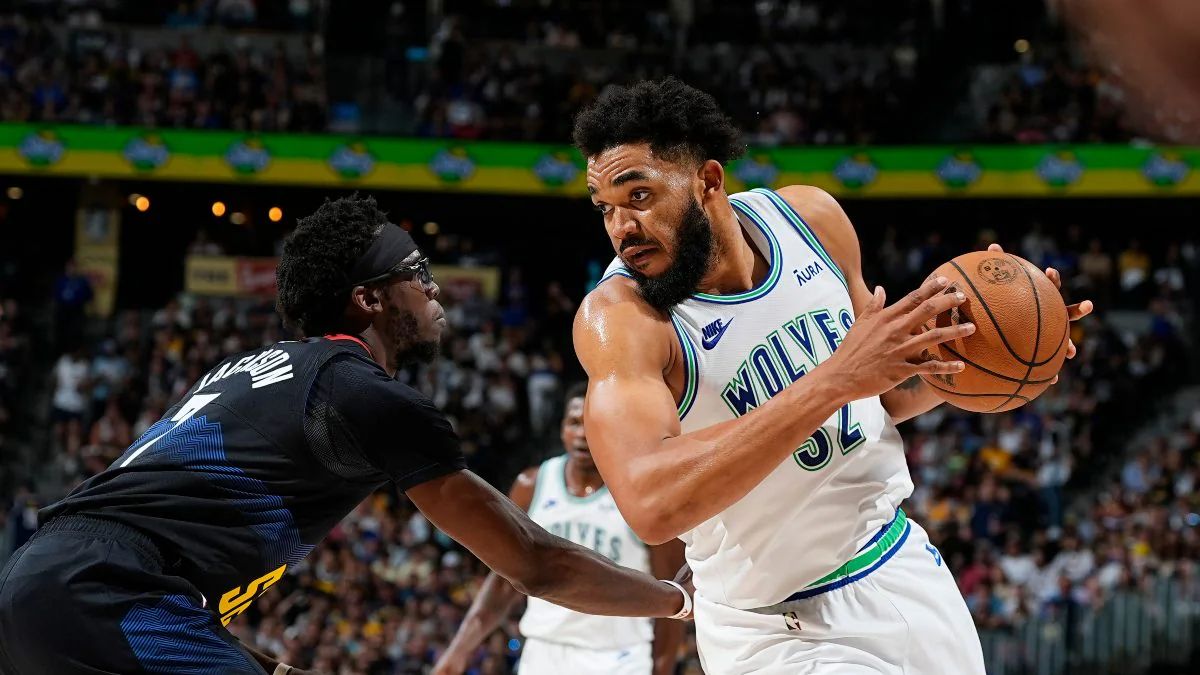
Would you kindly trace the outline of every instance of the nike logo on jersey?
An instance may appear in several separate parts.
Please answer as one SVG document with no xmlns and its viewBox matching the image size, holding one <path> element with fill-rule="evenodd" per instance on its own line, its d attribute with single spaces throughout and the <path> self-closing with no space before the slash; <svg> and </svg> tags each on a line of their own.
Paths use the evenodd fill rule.
<svg viewBox="0 0 1200 675">
<path fill-rule="evenodd" d="M 924 544 L 926 549 L 933 557 L 936 563 L 940 567 L 942 564 L 942 558 L 939 551 L 935 547 L 928 543 Z"/>
<path fill-rule="evenodd" d="M 803 268 L 794 268 L 793 273 L 799 285 L 802 286 L 824 270 L 824 268 L 819 261 L 807 265 Z"/>
<path fill-rule="evenodd" d="M 733 319 L 728 320 L 718 319 L 705 326 L 702 330 L 702 345 L 705 350 L 711 350 L 715 347 L 731 324 Z"/>
</svg>

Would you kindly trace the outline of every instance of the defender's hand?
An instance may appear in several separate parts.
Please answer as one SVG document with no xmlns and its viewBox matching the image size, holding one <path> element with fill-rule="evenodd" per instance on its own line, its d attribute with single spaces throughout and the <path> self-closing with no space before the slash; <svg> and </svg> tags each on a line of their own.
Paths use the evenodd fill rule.
<svg viewBox="0 0 1200 675">
<path fill-rule="evenodd" d="M 885 307 L 885 292 L 879 287 L 826 365 L 836 369 L 838 385 L 847 388 L 848 400 L 857 400 L 882 394 L 915 375 L 947 374 L 961 372 L 965 366 L 961 361 L 943 361 L 928 359 L 928 349 L 934 345 L 971 335 L 976 330 L 973 323 L 964 323 L 920 332 L 920 326 L 929 320 L 963 303 L 966 298 L 962 292 L 946 293 L 949 282 L 945 277 L 933 277 L 895 304 Z"/>
<path fill-rule="evenodd" d="M 1085 300 L 1067 306 L 1068 321 L 1075 322 L 1089 315 L 1093 311 L 1094 306 L 1091 300 Z M 1062 281 L 1061 274 L 1053 267 L 1045 269 L 1046 275 L 1056 287 L 1061 290 Z M 1076 356 L 1077 348 L 1069 337 L 1066 356 L 1067 359 L 1072 359 Z M 1004 252 L 999 244 L 994 243 L 988 246 L 988 251 L 1000 253 Z M 1051 383 L 1055 383 L 1059 380 L 1057 374 Z"/>
</svg>

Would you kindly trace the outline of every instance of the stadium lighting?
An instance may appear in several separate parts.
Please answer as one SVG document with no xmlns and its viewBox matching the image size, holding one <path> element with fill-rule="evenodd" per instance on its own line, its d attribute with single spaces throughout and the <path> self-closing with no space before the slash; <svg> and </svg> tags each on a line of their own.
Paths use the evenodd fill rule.
<svg viewBox="0 0 1200 675">
<path fill-rule="evenodd" d="M 138 193 L 131 193 L 128 198 L 129 205 L 136 206 L 138 200 L 143 197 Z"/>
<path fill-rule="evenodd" d="M 430 221 L 425 223 L 423 229 L 426 234 L 432 236 L 437 234 L 439 230 L 438 223 Z"/>
<path fill-rule="evenodd" d="M 1028 40 L 1024 39 L 1018 39 L 1014 44 L 1014 49 L 1017 53 L 1022 54 L 1026 53 L 1030 49 L 1030 44 Z"/>
<path fill-rule="evenodd" d="M 14 200 L 20 200 L 23 196 L 23 189 L 16 186 L 7 188 L 7 195 L 9 199 Z"/>
<path fill-rule="evenodd" d="M 281 207 L 271 207 L 268 212 L 269 219 L 273 222 L 277 222 L 281 221 L 283 217 L 283 213 Z"/>
<path fill-rule="evenodd" d="M 147 197 L 139 195 L 134 202 L 134 206 L 141 212 L 147 211 L 150 207 L 150 201 Z"/>
<path fill-rule="evenodd" d="M 246 217 L 244 213 L 239 212 L 235 212 L 230 215 L 230 221 L 235 225 L 243 225 L 246 221 Z"/>
<path fill-rule="evenodd" d="M 226 206 L 222 201 L 217 201 L 212 204 L 211 210 L 214 217 L 220 217 L 224 215 L 226 211 Z"/>
</svg>

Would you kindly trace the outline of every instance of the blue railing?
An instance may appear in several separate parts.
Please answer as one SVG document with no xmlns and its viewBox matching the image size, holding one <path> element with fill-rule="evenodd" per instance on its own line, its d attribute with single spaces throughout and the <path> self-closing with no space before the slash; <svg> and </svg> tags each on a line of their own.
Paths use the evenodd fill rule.
<svg viewBox="0 0 1200 675">
<path fill-rule="evenodd" d="M 1200 672 L 1200 667 L 1188 668 L 1200 663 L 1200 582 L 1189 574 L 1179 578 L 1158 577 L 1147 579 L 1139 588 L 1114 591 L 1101 602 L 1081 606 L 1076 605 L 1045 616 L 1029 618 L 1008 629 L 980 630 L 988 675 L 1139 675 L 1155 672 Z"/>
</svg>

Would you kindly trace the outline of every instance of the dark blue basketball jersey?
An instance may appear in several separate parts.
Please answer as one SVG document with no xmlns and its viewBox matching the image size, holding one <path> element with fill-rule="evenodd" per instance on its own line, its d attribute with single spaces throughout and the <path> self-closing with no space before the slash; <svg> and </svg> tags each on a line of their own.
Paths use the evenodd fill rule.
<svg viewBox="0 0 1200 675">
<path fill-rule="evenodd" d="M 372 492 L 390 480 L 401 490 L 466 467 L 457 436 L 445 416 L 422 394 L 388 376 L 357 338 L 335 336 L 276 344 L 226 360 L 194 384 L 187 394 L 123 453 L 108 469 L 83 483 L 61 501 L 42 510 L 42 523 L 63 515 L 82 514 L 119 521 L 145 533 L 157 544 L 175 574 L 192 582 L 226 624 L 307 555 L 338 522 Z"/>
</svg>

